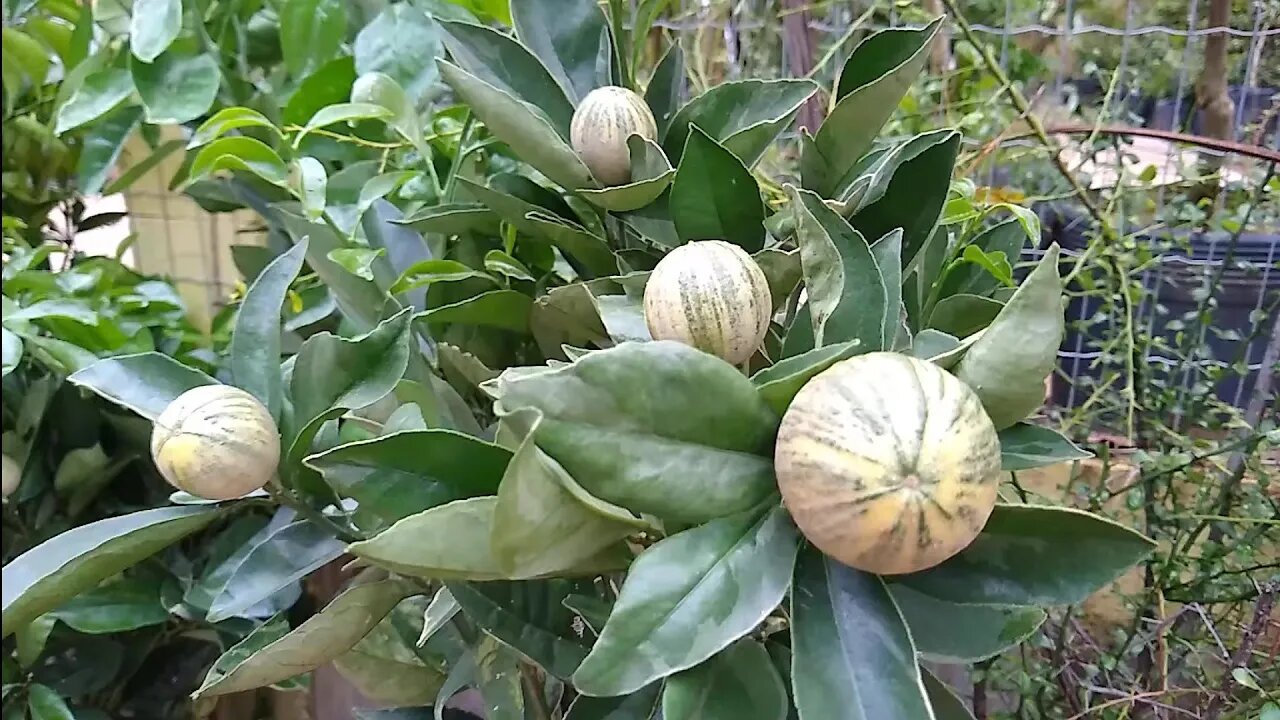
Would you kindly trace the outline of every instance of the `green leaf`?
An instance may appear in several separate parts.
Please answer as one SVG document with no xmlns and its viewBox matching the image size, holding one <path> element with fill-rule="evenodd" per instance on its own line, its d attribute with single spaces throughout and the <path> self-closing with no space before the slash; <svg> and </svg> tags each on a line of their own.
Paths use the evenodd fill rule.
<svg viewBox="0 0 1280 720">
<path fill-rule="evenodd" d="M 961 342 L 955 336 L 930 328 L 921 331 L 914 336 L 910 354 L 914 357 L 936 361 L 938 357 L 956 350 L 961 346 Z M 940 362 L 940 366 L 947 367 Z"/>
<path fill-rule="evenodd" d="M 514 257 L 500 250 L 494 249 L 486 253 L 483 261 L 486 271 L 504 276 L 513 280 L 534 281 L 535 279 L 526 266 Z"/>
<path fill-rule="evenodd" d="M 1062 294 L 1063 289 L 1057 266 L 1059 251 L 1056 243 L 1050 246 L 1039 263 L 984 332 L 968 350 L 954 373 L 975 390 L 997 429 L 1004 429 L 1023 419 L 1042 404 L 1044 399 L 1044 379 L 1055 367 L 1057 351 L 1065 331 Z"/>
<path fill-rule="evenodd" d="M 519 332 L 527 332 L 532 301 L 529 296 L 514 290 L 494 290 L 454 303 L 430 309 L 414 317 L 428 325 L 446 323 L 494 327 Z"/>
<path fill-rule="evenodd" d="M 329 259 L 327 253 L 343 246 L 343 242 L 327 223 L 313 222 L 295 213 L 281 209 L 279 213 L 285 227 L 295 243 L 304 238 L 309 238 L 307 263 L 333 295 L 335 302 L 345 318 L 350 321 L 357 330 L 369 330 L 380 322 L 387 299 L 385 294 L 375 283 L 357 277 Z"/>
<path fill-rule="evenodd" d="M 304 240 L 277 257 L 259 274 L 245 295 L 237 315 L 230 346 L 230 365 L 233 382 L 259 399 L 278 422 L 283 405 L 284 391 L 280 370 L 281 352 L 281 312 L 291 285 L 301 269 L 308 244 Z"/>
<path fill-rule="evenodd" d="M 4 566 L 1 586 L 3 595 L 2 634 L 7 636 L 36 617 L 58 606 L 104 579 L 118 573 L 204 527 L 220 514 L 215 508 L 196 506 L 181 506 L 152 509 L 98 521 L 71 529 L 27 551 Z"/>
<path fill-rule="evenodd" d="M 3 375 L 6 376 L 13 371 L 21 360 L 23 353 L 23 343 L 20 337 L 6 328 L 3 328 Z"/>
<path fill-rule="evenodd" d="M 539 59 L 516 40 L 493 29 L 475 24 L 436 19 L 446 33 L 445 44 L 456 66 L 469 75 L 528 106 L 539 108 L 563 141 L 567 141 L 574 108 L 566 92 Z M 574 26 L 557 24 L 558 34 L 565 38 L 573 37 L 578 29 Z M 596 32 L 580 40 L 598 48 L 600 34 Z M 490 120 L 468 100 L 486 125 L 491 125 Z M 591 55 L 592 75 L 596 53 L 593 48 Z M 493 133 L 502 139 L 503 134 L 491 126 Z M 446 74 L 446 82 L 458 89 Z M 522 158 L 528 158 L 513 145 Z"/>
<path fill-rule="evenodd" d="M 750 378 L 760 395 L 780 417 L 785 412 L 795 395 L 809 380 L 840 361 L 864 352 L 860 340 L 854 340 L 816 349 L 781 360 L 772 366 L 761 370 Z"/>
<path fill-rule="evenodd" d="M 511 649 L 488 634 L 482 635 L 474 647 L 476 686 L 487 709 L 486 715 L 488 720 L 524 720 L 524 693 L 522 687 L 521 659 Z"/>
<path fill-rule="evenodd" d="M 381 72 L 395 80 L 405 91 L 414 104 L 421 103 L 432 95 L 439 75 L 434 59 L 442 55 L 443 51 L 439 28 L 421 8 L 411 2 L 397 2 L 386 6 L 370 23 L 362 28 L 356 37 L 353 49 L 357 73 Z"/>
<path fill-rule="evenodd" d="M 902 260 L 904 272 L 915 266 L 917 257 L 934 231 L 949 190 L 951 174 L 960 146 L 960 133 L 953 130 L 943 130 L 919 136 L 905 144 L 904 153 L 895 157 L 885 170 L 891 172 L 882 193 L 877 196 L 875 184 L 862 201 L 866 204 L 858 209 L 849 220 L 850 224 L 865 236 L 878 238 L 898 228 L 902 229 Z"/>
<path fill-rule="evenodd" d="M 386 253 L 382 248 L 376 249 L 361 247 L 354 248 L 340 248 L 329 251 L 327 258 L 347 271 L 365 280 L 374 281 L 374 263 Z"/>
<path fill-rule="evenodd" d="M 409 315 L 406 309 L 362 336 L 350 339 L 339 337 L 326 332 L 311 336 L 303 343 L 296 356 L 291 382 L 291 396 L 293 400 L 295 417 L 303 424 L 334 407 L 358 409 L 373 403 L 390 393 L 404 374 L 409 360 Z"/>
<path fill-rule="evenodd" d="M 217 58 L 210 54 L 184 55 L 175 49 L 161 54 L 150 63 L 143 62 L 135 57 L 130 64 L 133 81 L 145 109 L 148 122 L 158 124 L 176 124 L 193 120 L 206 112 L 215 100 L 221 79 Z"/>
<path fill-rule="evenodd" d="M 802 79 L 769 80 L 749 79 L 719 84 L 691 100 L 674 115 L 663 137 L 662 146 L 673 160 L 679 164 L 692 127 L 697 127 L 740 159 L 745 166 L 752 167 L 776 137 L 789 126 L 801 107 L 818 88 L 814 82 Z"/>
<path fill-rule="evenodd" d="M 576 104 L 597 86 L 596 77 L 597 59 L 603 51 L 612 59 L 613 49 L 605 18 L 598 4 L 591 0 L 526 0 L 512 4 L 511 14 L 516 38 L 533 53 L 562 89 L 572 103 Z"/>
<path fill-rule="evenodd" d="M 1026 238 L 1021 225 L 1016 219 L 1010 219 L 989 228 L 976 237 L 964 248 L 963 257 L 971 262 L 955 263 L 945 271 L 938 294 L 943 298 L 961 293 L 984 296 L 1002 286 L 1009 286 L 1013 284 L 1010 264 L 1020 257 Z"/>
<path fill-rule="evenodd" d="M 455 582 L 447 583 L 448 590 L 469 619 L 485 631 L 529 658 L 556 677 L 567 680 L 588 653 L 582 639 L 573 632 L 573 613 L 561 603 L 575 588 L 577 584 L 564 580 L 473 583 Z"/>
<path fill-rule="evenodd" d="M 99 634 L 125 632 L 168 622 L 169 614 L 161 600 L 159 584 L 146 577 L 129 577 L 82 593 L 52 611 L 50 615 L 80 633 Z"/>
<path fill-rule="evenodd" d="M 447 235 L 456 235 L 473 232 L 484 235 L 497 235 L 500 222 L 494 211 L 479 203 L 451 203 L 425 207 L 400 221 L 423 234 L 436 233 Z"/>
<path fill-rule="evenodd" d="M 247 655 L 235 651 L 232 662 L 217 661 L 195 694 L 196 698 L 220 695 L 273 685 L 294 676 L 316 669 L 351 649 L 388 615 L 399 602 L 414 591 L 403 580 L 386 579 L 354 584 L 329 603 L 323 610 L 309 618 L 296 629 Z"/>
<path fill-rule="evenodd" d="M 133 165 L 109 182 L 100 191 L 102 195 L 110 195 L 123 192 L 132 187 L 135 182 L 146 175 L 162 163 L 173 153 L 183 148 L 185 144 L 182 139 L 174 139 L 162 144 L 141 161 Z M 123 257 L 123 250 L 129 247 L 122 243 L 116 250 L 116 258 Z"/>
<path fill-rule="evenodd" d="M 895 341 L 904 324 L 902 293 L 902 267 L 901 263 L 903 234 L 901 228 L 895 228 L 871 244 L 870 248 L 881 274 L 881 281 L 885 289 L 885 299 L 882 323 L 882 348 L 887 349 L 897 349 Z"/>
<path fill-rule="evenodd" d="M 326 62 L 300 81 L 296 91 L 291 94 L 282 112 L 282 120 L 284 124 L 299 125 L 303 124 L 323 107 L 349 100 L 353 86 L 357 78 L 353 57 L 343 56 Z"/>
<path fill-rule="evenodd" d="M 38 683 L 33 683 L 28 690 L 28 709 L 32 720 L 75 720 L 75 716 L 58 693 L 48 686 Z"/>
<path fill-rule="evenodd" d="M 886 349 L 884 342 L 884 319 L 887 313 L 888 295 L 883 275 L 866 239 L 813 193 L 787 186 L 792 207 L 797 216 L 797 235 L 815 342 L 817 347 L 858 339 L 866 352 Z"/>
<path fill-rule="evenodd" d="M 764 248 L 764 208 L 756 181 L 742 161 L 696 126 L 692 126 L 671 188 L 670 213 L 681 241 L 704 239 L 721 239 L 739 245 L 749 252 L 756 252 Z"/>
<path fill-rule="evenodd" d="M 566 140 L 568 124 L 562 135 L 550 118 L 536 105 L 521 99 L 519 95 L 494 86 L 471 73 L 443 60 L 437 60 L 441 75 L 444 80 L 473 111 L 494 136 L 506 143 L 518 156 L 558 184 L 569 189 L 592 187 L 596 184 L 588 169 Z"/>
<path fill-rule="evenodd" d="M 565 720 L 652 720 L 659 711 L 662 683 L 655 682 L 631 694 L 615 697 L 595 697 L 580 695 L 575 699 Z"/>
<path fill-rule="evenodd" d="M 390 111 L 388 124 L 415 147 L 424 158 L 431 156 L 431 150 L 424 138 L 418 114 L 414 105 L 405 91 L 394 79 L 381 72 L 371 72 L 360 75 L 351 88 L 351 104 L 380 106 Z"/>
<path fill-rule="evenodd" d="M 1039 628 L 1046 618 L 1045 611 L 1034 607 L 1003 607 L 958 604 L 936 599 L 900 585 L 890 584 L 889 591 L 900 610 L 922 657 L 933 662 L 960 664 L 974 663 L 994 656 L 1024 641 Z"/>
<path fill-rule="evenodd" d="M 658 138 L 664 138 L 678 109 L 683 94 L 685 75 L 683 53 L 678 43 L 671 43 L 655 68 L 645 91 L 644 100 L 654 114 Z M 683 150 L 683 142 L 679 147 Z"/>
<path fill-rule="evenodd" d="M 2 32 L 3 56 L 6 61 L 5 84 L 9 86 L 12 82 L 7 72 L 10 61 L 19 66 L 35 88 L 42 86 L 48 75 L 50 64 L 50 55 L 44 46 L 37 40 L 28 34 L 6 25 Z M 8 93 L 15 93 L 21 88 L 13 87 L 8 89 Z"/>
<path fill-rule="evenodd" d="M 338 52 L 345 37 L 347 21 L 344 0 L 285 0 L 280 11 L 280 44 L 286 67 L 296 77 L 301 77 L 318 68 Z"/>
<path fill-rule="evenodd" d="M 127 67 L 120 61 L 110 66 L 97 69 L 86 76 L 80 86 L 76 88 L 66 103 L 58 109 L 54 133 L 60 135 L 99 118 L 126 99 L 134 90 L 134 81 Z"/>
<path fill-rule="evenodd" d="M 784 250 L 777 248 L 770 248 L 754 255 L 753 259 L 764 273 L 769 286 L 772 299 L 772 305 L 775 312 L 782 308 L 802 278 L 802 269 L 800 255 L 798 249 Z"/>
<path fill-rule="evenodd" d="M 182 0 L 136 0 L 133 5 L 130 33 L 130 45 L 134 56 L 143 62 L 150 63 L 166 50 L 178 36 L 182 28 Z"/>
<path fill-rule="evenodd" d="M 534 439 L 543 418 L 537 411 L 528 410 L 505 416 L 503 424 L 523 438 L 506 469 L 499 488 L 491 542 L 494 554 L 505 573 L 511 576 L 536 576 L 556 568 L 573 567 L 614 545 L 644 525 L 640 520 L 623 510 L 592 497 L 558 463 L 537 447 Z"/>
<path fill-rule="evenodd" d="M 293 519 L 292 511 L 282 510 L 279 519 L 266 527 L 211 573 L 211 577 L 223 582 L 212 595 L 206 620 L 215 623 L 239 615 L 291 585 L 342 554 L 342 543 L 335 539 L 328 530 L 304 519 Z"/>
<path fill-rule="evenodd" d="M 134 106 L 122 106 L 100 119 L 84 139 L 77 165 L 76 180 L 79 191 L 87 195 L 97 194 L 101 191 L 126 142 L 140 124 L 143 112 L 141 108 Z"/>
<path fill-rule="evenodd" d="M 334 104 L 324 107 L 317 111 L 293 140 L 293 145 L 295 149 L 299 147 L 303 138 L 313 130 L 338 123 L 348 123 L 356 120 L 373 119 L 387 119 L 395 116 L 393 109 L 384 105 L 367 102 L 350 102 Z"/>
<path fill-rule="evenodd" d="M 880 577 L 841 565 L 811 547 L 802 552 L 796 564 L 794 585 L 791 595 L 792 675 L 795 703 L 801 720 L 824 720 L 837 717 L 864 720 L 896 717 L 931 718 L 910 632 Z"/>
<path fill-rule="evenodd" d="M 310 219 L 317 220 L 324 216 L 326 201 L 327 174 L 323 165 L 315 158 L 307 156 L 298 158 L 294 161 L 290 179 L 293 193 L 300 198 L 305 215 Z"/>
<path fill-rule="evenodd" d="M 346 444 L 306 458 L 306 464 L 320 472 L 328 484 L 341 495 L 359 501 L 361 513 L 368 513 L 379 521 L 373 530 L 380 530 L 400 519 L 452 501 L 496 493 L 511 454 L 508 450 L 451 430 L 432 429 L 400 432 Z"/>
<path fill-rule="evenodd" d="M 924 686 L 936 720 L 975 720 L 965 703 L 959 698 L 953 690 L 922 666 L 921 671 Z"/>
<path fill-rule="evenodd" d="M 931 597 L 956 603 L 1003 605 L 1054 605 L 1077 604 L 1113 580 L 1152 551 L 1155 543 L 1133 530 L 1089 513 L 1065 508 L 998 504 L 983 530 L 973 544 L 939 566 L 918 573 L 896 577 L 895 581 Z"/>
<path fill-rule="evenodd" d="M 1003 252 L 998 251 L 990 252 L 985 252 L 976 245 L 969 245 L 964 248 L 962 257 L 965 261 L 984 270 L 1002 286 L 1009 287 L 1014 285 L 1012 267 Z"/>
<path fill-rule="evenodd" d="M 603 347 L 610 345 L 610 337 L 601 317 L 601 312 L 597 301 L 585 284 L 576 283 L 555 288 L 536 300 L 529 319 L 529 328 L 543 355 L 548 358 L 567 359 L 563 346 L 586 347 L 596 345 Z"/>
<path fill-rule="evenodd" d="M 199 147 L 215 140 L 232 130 L 247 127 L 259 127 L 269 129 L 279 135 L 279 131 L 270 120 L 257 111 L 246 107 L 229 107 L 219 111 L 201 124 L 196 130 L 186 145 L 188 149 Z"/>
<path fill-rule="evenodd" d="M 1061 434 L 1049 428 L 1025 423 L 1017 423 L 999 432 L 1002 462 L 1002 471 L 1016 471 L 1085 459 L 1093 456 L 1093 453 L 1081 448 Z"/>
<path fill-rule="evenodd" d="M 958 294 L 942 298 L 934 307 L 928 318 L 927 326 L 959 338 L 967 337 L 988 326 L 1000 312 L 1005 305 L 993 299 L 969 294 Z"/>
<path fill-rule="evenodd" d="M 606 188 L 580 190 L 579 194 L 595 205 L 616 212 L 624 212 L 638 209 L 652 203 L 670 184 L 676 174 L 658 145 L 639 135 L 633 134 L 628 139 L 632 171 L 630 183 Z"/>
<path fill-rule="evenodd" d="M 922 70 L 927 57 L 926 49 L 942 23 L 939 17 L 923 29 L 888 29 L 870 35 L 855 47 L 842 69 L 833 98 L 833 106 L 814 139 L 812 147 L 821 158 L 820 166 L 826 168 L 825 172 L 804 174 L 804 188 L 817 191 L 823 197 L 835 197 L 845 174 L 871 147 L 874 139 Z M 883 232 L 869 234 L 879 237 Z"/>
<path fill-rule="evenodd" d="M 580 226 L 544 212 L 533 212 L 525 217 L 527 223 L 535 229 L 535 233 L 544 237 L 564 253 L 572 265 L 589 275 L 599 277 L 615 274 L 618 270 L 618 261 L 605 239 Z"/>
<path fill-rule="evenodd" d="M 733 718 L 743 720 L 785 720 L 789 707 L 786 689 L 764 646 L 752 639 L 744 638 L 697 666 L 671 676 L 666 680 L 662 701 L 663 720 L 699 720 L 705 718 Z"/>
<path fill-rule="evenodd" d="M 400 294 L 416 288 L 440 282 L 455 282 L 474 278 L 493 281 L 492 277 L 483 272 L 472 269 L 457 260 L 432 259 L 418 262 L 406 269 L 389 291 L 394 294 Z"/>
<path fill-rule="evenodd" d="M 184 392 L 198 386 L 217 383 L 214 379 L 197 370 L 188 367 L 165 355 L 151 352 L 103 359 L 67 377 L 69 382 L 87 389 L 150 420 L 155 420 L 169 403 Z"/>
<path fill-rule="evenodd" d="M 191 162 L 188 183 L 201 179 L 219 170 L 228 169 L 246 170 L 273 184 L 284 187 L 288 180 L 288 171 L 282 159 L 274 150 L 261 141 L 245 136 L 230 136 L 220 138 L 202 147 Z"/>
<path fill-rule="evenodd" d="M 747 379 L 721 360 L 677 342 L 628 343 L 589 354 L 571 365 L 527 374 L 504 373 L 496 382 L 499 414 L 527 407 L 538 408 L 545 416 L 537 431 L 537 443 L 594 496 L 636 512 L 650 513 L 664 519 L 700 522 L 750 509 L 776 491 L 770 456 L 778 420 Z M 717 398 L 716 404 L 701 401 L 708 394 Z"/>
<path fill-rule="evenodd" d="M 776 608 L 786 593 L 797 548 L 797 534 L 785 510 L 775 505 L 762 513 L 758 510 L 718 519 L 669 537 L 648 548 L 632 565 L 608 621 L 591 651 L 574 675 L 573 684 L 581 693 L 600 697 L 633 693 L 654 680 L 696 666 L 747 633 Z"/>
<path fill-rule="evenodd" d="M 380 623 L 353 648 L 334 661 L 335 668 L 366 697 L 383 706 L 418 706 L 430 703 L 446 679 L 446 665 L 457 663 L 457 653 L 453 646 L 458 641 L 453 633 L 440 632 L 424 649 L 414 652 L 412 633 L 416 633 L 422 622 L 424 597 L 405 599 Z"/>
</svg>

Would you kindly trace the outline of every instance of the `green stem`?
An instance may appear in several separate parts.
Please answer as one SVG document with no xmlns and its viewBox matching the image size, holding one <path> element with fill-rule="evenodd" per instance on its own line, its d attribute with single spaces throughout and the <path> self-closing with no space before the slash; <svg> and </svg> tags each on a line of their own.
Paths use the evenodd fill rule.
<svg viewBox="0 0 1280 720">
<path fill-rule="evenodd" d="M 468 109 L 458 143 L 458 150 L 449 171 L 441 198 L 441 203 L 446 203 L 451 200 L 462 164 L 473 149 L 467 147 L 475 122 L 474 116 Z"/>
<path fill-rule="evenodd" d="M 634 89 L 634 81 L 633 68 L 628 59 L 629 54 L 625 49 L 631 47 L 623 21 L 623 13 L 624 3 L 620 0 L 609 0 L 610 13 L 609 13 L 615 45 L 615 56 L 618 62 L 620 75 L 619 81 L 623 86 Z"/>
</svg>

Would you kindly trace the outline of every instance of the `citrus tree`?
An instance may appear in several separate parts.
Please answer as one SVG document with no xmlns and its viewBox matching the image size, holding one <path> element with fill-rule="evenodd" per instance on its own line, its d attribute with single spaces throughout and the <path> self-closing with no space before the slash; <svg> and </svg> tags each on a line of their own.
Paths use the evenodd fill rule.
<svg viewBox="0 0 1280 720">
<path fill-rule="evenodd" d="M 194 129 L 185 184 L 223 183 L 226 199 L 258 209 L 284 250 L 256 264 L 235 317 L 226 363 L 214 374 L 154 351 L 102 359 L 69 375 L 69 382 L 154 424 L 150 454 L 175 491 L 168 505 L 75 527 L 5 565 L 3 631 L 7 637 L 194 533 L 210 533 L 231 551 L 199 576 L 178 577 L 184 602 L 212 624 L 240 618 L 255 628 L 218 658 L 194 694 L 197 699 L 290 682 L 331 661 L 367 695 L 390 707 L 441 707 L 474 688 L 491 718 L 686 718 L 969 717 L 966 707 L 926 665 L 983 661 L 1031 636 L 1052 606 L 1078 603 L 1151 551 L 1143 535 L 1088 513 L 1024 503 L 1016 472 L 1085 455 L 1058 433 L 1024 421 L 1039 408 L 1064 328 L 1058 248 L 1041 248 L 1034 214 L 990 201 L 954 170 L 962 138 L 950 129 L 885 140 L 876 137 L 917 75 L 940 22 L 871 34 L 853 49 L 830 88 L 805 80 L 735 80 L 687 97 L 681 48 L 672 44 L 654 67 L 640 67 L 658 2 L 604 12 L 591 0 L 530 0 L 486 17 L 511 23 L 499 30 L 459 6 L 388 5 L 384 57 L 413 48 L 390 29 L 429 33 L 447 54 L 432 65 L 388 62 L 314 85 L 343 95 L 291 123 L 266 107 L 226 106 Z M 281 595 L 301 578 L 343 557 L 357 571 L 344 591 L 311 615 L 288 614 Z M 825 122 L 801 136 L 796 177 L 766 177 L 759 161 L 786 157 L 779 139 L 815 92 L 830 98 Z M 339 321 L 325 330 L 287 321 L 299 283 L 312 283 Z M 310 2 L 311 37 L 329 37 L 342 3 Z M 249 534 L 238 519 L 267 509 L 273 518 Z M 300 49 L 295 75 L 320 72 Z M 1038 259 L 1028 270 L 1017 263 L 1029 243 Z"/>
</svg>

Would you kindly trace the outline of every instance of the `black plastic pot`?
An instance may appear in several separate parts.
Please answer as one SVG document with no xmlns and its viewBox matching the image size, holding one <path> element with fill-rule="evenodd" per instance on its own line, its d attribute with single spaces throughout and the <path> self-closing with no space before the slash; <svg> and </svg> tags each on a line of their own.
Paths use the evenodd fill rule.
<svg viewBox="0 0 1280 720">
<path fill-rule="evenodd" d="M 1259 376 L 1268 330 L 1246 344 L 1258 313 L 1274 301 L 1280 290 L 1280 234 L 1242 233 L 1237 240 L 1232 259 L 1214 288 L 1207 287 L 1232 243 L 1228 232 L 1154 234 L 1146 239 L 1159 251 L 1161 261 L 1140 278 L 1147 292 L 1137 313 L 1144 330 L 1163 344 L 1152 351 L 1140 370 L 1175 385 L 1191 387 L 1188 393 L 1197 393 L 1194 385 L 1204 374 L 1179 363 L 1180 349 L 1203 342 L 1212 358 L 1203 364 L 1226 368 L 1243 360 L 1252 367 L 1246 375 L 1228 369 L 1211 389 L 1220 400 L 1243 409 Z M 1061 407 L 1078 407 L 1088 400 L 1103 378 L 1118 372 L 1123 379 L 1125 357 L 1113 351 L 1114 358 L 1103 357 L 1104 350 L 1123 331 L 1118 318 L 1108 316 L 1099 297 L 1080 295 L 1070 298 L 1066 310 L 1068 329 L 1059 353 L 1059 369 L 1064 377 L 1054 383 L 1054 402 Z M 1073 209 L 1052 206 L 1039 208 L 1046 237 L 1057 241 L 1069 257 L 1085 250 L 1092 228 L 1085 215 Z M 1205 292 L 1213 294 L 1212 325 L 1202 339 L 1183 337 L 1183 328 L 1199 326 L 1189 316 L 1195 313 Z"/>
<path fill-rule="evenodd" d="M 1179 131 L 1188 130 L 1193 134 L 1201 134 L 1203 127 L 1203 113 L 1195 110 L 1195 97 L 1187 93 L 1179 100 L 1175 98 L 1165 98 L 1157 100 L 1150 105 L 1149 112 L 1145 115 L 1147 128 Z M 1276 88 L 1231 86 L 1228 91 L 1234 105 L 1233 123 L 1238 118 L 1237 128 L 1248 127 L 1259 121 L 1279 92 Z M 1266 126 L 1266 134 L 1277 132 L 1278 118 L 1273 116 Z"/>
</svg>

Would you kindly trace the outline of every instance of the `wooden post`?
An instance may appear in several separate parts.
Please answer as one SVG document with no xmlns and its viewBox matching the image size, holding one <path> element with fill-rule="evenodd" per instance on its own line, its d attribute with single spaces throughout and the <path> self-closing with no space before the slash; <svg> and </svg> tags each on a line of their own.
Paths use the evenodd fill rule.
<svg viewBox="0 0 1280 720">
<path fill-rule="evenodd" d="M 1227 84 L 1227 62 L 1228 36 L 1226 32 L 1218 31 L 1207 34 L 1205 42 L 1202 69 L 1196 87 L 1196 107 L 1202 113 L 1203 125 L 1200 135 L 1225 140 L 1232 140 L 1234 106 L 1229 94 Z M 1199 197 L 1211 197 L 1216 195 L 1220 184 L 1216 175 L 1224 160 L 1221 156 L 1201 154 L 1201 165 L 1205 174 L 1215 176 L 1197 189 Z M 1210 28 L 1223 28 L 1229 25 L 1231 14 L 1231 0 L 1210 0 L 1208 24 Z"/>
<path fill-rule="evenodd" d="M 809 28 L 810 17 L 808 10 L 809 0 L 783 0 L 784 15 L 783 24 L 787 62 L 792 75 L 796 77 L 805 77 L 814 69 L 815 59 L 812 35 Z M 823 100 L 820 92 L 814 94 L 801 109 L 798 118 L 797 127 L 808 129 L 811 133 L 816 132 L 824 117 Z"/>
</svg>

